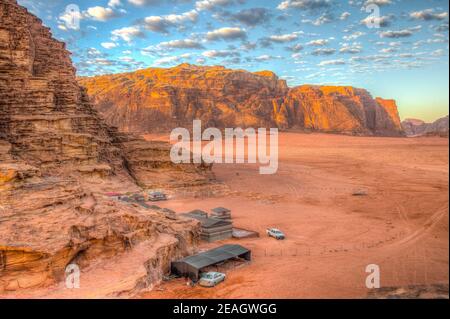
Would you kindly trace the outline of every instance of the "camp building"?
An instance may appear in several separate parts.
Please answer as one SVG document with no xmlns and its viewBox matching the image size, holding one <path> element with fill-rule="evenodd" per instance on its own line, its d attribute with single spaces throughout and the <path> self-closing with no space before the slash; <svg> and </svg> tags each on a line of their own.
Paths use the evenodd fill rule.
<svg viewBox="0 0 450 319">
<path fill-rule="evenodd" d="M 192 256 L 187 257 L 181 260 L 171 263 L 171 269 L 172 273 L 183 277 L 188 277 L 195 282 L 199 280 L 200 274 L 205 268 L 223 263 L 227 261 L 239 258 L 251 261 L 251 251 L 243 246 L 237 245 L 226 245 L 210 250 L 209 251 Z"/>
</svg>

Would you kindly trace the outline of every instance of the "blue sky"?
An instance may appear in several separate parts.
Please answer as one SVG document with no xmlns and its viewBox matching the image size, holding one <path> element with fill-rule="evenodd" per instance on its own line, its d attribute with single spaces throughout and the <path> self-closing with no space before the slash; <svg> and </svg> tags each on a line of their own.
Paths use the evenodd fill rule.
<svg viewBox="0 0 450 319">
<path fill-rule="evenodd" d="M 67 42 L 80 76 L 127 72 L 149 67 L 172 67 L 184 62 L 202 65 L 220 65 L 252 71 L 272 70 L 291 85 L 311 84 L 350 85 L 367 89 L 375 96 L 397 99 L 401 118 L 413 117 L 431 121 L 448 114 L 449 59 L 448 54 L 448 0 L 213 0 L 101 0 L 97 1 L 53 0 L 18 0 L 52 29 L 54 37 Z"/>
</svg>

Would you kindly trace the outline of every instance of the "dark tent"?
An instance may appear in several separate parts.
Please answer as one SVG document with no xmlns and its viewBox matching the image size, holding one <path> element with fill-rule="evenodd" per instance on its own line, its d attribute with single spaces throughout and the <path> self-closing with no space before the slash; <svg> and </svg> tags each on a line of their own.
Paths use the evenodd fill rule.
<svg viewBox="0 0 450 319">
<path fill-rule="evenodd" d="M 200 271 L 204 268 L 218 264 L 238 257 L 250 261 L 251 259 L 251 251 L 239 245 L 225 245 L 218 248 L 196 255 L 188 257 L 172 263 L 171 267 L 172 273 L 182 276 L 191 278 L 194 281 L 198 281 Z"/>
<path fill-rule="evenodd" d="M 224 214 L 229 213 L 232 211 L 226 208 L 221 207 L 217 207 L 217 208 L 212 209 L 213 212 L 219 214 Z"/>
<path fill-rule="evenodd" d="M 198 217 L 200 218 L 194 218 L 201 222 L 202 227 L 207 228 L 213 228 L 227 226 L 232 226 L 232 222 L 218 219 L 212 218 L 202 218 Z"/>
<path fill-rule="evenodd" d="M 195 218 L 196 217 L 208 218 L 208 213 L 204 211 L 196 209 L 188 213 L 182 214 L 186 216 Z"/>
<path fill-rule="evenodd" d="M 225 220 L 213 218 L 206 218 L 199 215 L 183 214 L 184 216 L 198 220 L 201 224 L 201 239 L 206 241 L 211 242 L 227 239 L 232 237 L 232 222 Z"/>
<path fill-rule="evenodd" d="M 227 220 L 231 220 L 231 212 L 229 209 L 221 207 L 217 207 L 217 208 L 212 209 L 212 212 L 211 217 L 221 219 Z"/>
</svg>

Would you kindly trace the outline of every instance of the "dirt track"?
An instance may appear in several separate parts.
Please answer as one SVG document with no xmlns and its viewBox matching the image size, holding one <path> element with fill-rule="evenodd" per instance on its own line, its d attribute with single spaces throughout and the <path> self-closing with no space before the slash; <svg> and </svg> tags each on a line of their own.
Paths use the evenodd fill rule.
<svg viewBox="0 0 450 319">
<path fill-rule="evenodd" d="M 261 238 L 237 241 L 253 250 L 253 260 L 250 265 L 229 271 L 227 282 L 213 289 L 187 288 L 182 280 L 165 283 L 152 292 L 144 294 L 144 298 L 293 298 L 366 297 L 368 292 L 365 284 L 367 264 L 378 264 L 381 270 L 381 283 L 382 287 L 444 283 L 448 283 L 449 252 L 448 205 L 448 139 L 436 138 L 374 138 L 313 134 L 282 133 L 280 137 L 280 167 L 277 175 L 259 175 L 257 166 L 244 164 L 216 165 L 214 169 L 218 178 L 229 186 L 231 194 L 225 197 L 176 199 L 161 205 L 181 212 L 197 209 L 207 210 L 221 205 L 232 209 L 235 225 L 261 232 Z M 266 227 L 278 227 L 287 234 L 287 240 L 279 242 L 264 236 Z M 364 191 L 367 196 L 351 196 L 356 191 Z M 201 248 L 214 247 L 223 243 L 215 243 Z"/>
</svg>

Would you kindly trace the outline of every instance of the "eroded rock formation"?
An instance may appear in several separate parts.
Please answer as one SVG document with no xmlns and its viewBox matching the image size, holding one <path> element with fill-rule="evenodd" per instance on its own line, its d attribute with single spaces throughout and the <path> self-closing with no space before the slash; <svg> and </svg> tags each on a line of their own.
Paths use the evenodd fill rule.
<svg viewBox="0 0 450 319">
<path fill-rule="evenodd" d="M 292 128 L 330 132 L 375 135 L 402 135 L 402 130 L 395 101 L 391 100 L 375 99 L 365 90 L 351 87 L 324 87 L 307 85 L 293 88 L 289 88 L 284 80 L 280 80 L 273 72 L 267 71 L 252 73 L 241 70 L 230 70 L 223 67 L 205 67 L 183 64 L 177 67 L 168 69 L 152 68 L 124 74 L 108 75 L 79 79 L 80 83 L 86 87 L 97 109 L 103 114 L 107 121 L 124 131 L 139 132 L 167 131 L 175 127 L 190 127 L 193 119 L 202 119 L 204 126 L 225 127 L 278 127 L 283 129 Z"/>
<path fill-rule="evenodd" d="M 283 121 L 278 123 L 284 128 L 296 127 L 297 128 L 305 128 L 310 130 L 343 133 L 351 133 L 369 135 L 400 135 L 402 132 L 400 121 L 395 101 L 380 99 L 382 98 L 373 99 L 366 90 L 349 87 L 323 86 L 313 86 L 305 85 L 291 89 L 281 105 L 277 106 L 278 114 L 281 113 Z"/>
<path fill-rule="evenodd" d="M 189 165 L 181 166 L 172 164 L 169 160 L 168 146 L 158 143 L 148 143 L 139 138 L 122 134 L 105 124 L 90 104 L 86 92 L 77 83 L 70 56 L 63 43 L 53 39 L 49 29 L 43 26 L 41 20 L 29 13 L 14 0 L 0 0 L 0 294 L 17 293 L 26 288 L 36 288 L 60 282 L 64 277 L 65 266 L 74 262 L 80 266 L 86 277 L 98 267 L 102 268 L 113 257 L 118 264 L 129 262 L 122 270 L 108 275 L 103 282 L 85 293 L 97 296 L 112 296 L 148 287 L 161 278 L 171 259 L 190 253 L 195 249 L 198 239 L 198 226 L 191 221 L 170 219 L 160 211 L 117 201 L 105 196 L 105 192 L 142 192 L 141 186 L 164 187 L 194 186 L 208 184 L 212 176 L 202 168 Z"/>
<path fill-rule="evenodd" d="M 424 121 L 416 119 L 407 119 L 402 122 L 403 129 L 408 136 L 418 137 L 419 136 L 434 136 L 449 137 L 449 116 L 441 118 L 432 123 L 425 123 Z"/>
</svg>

